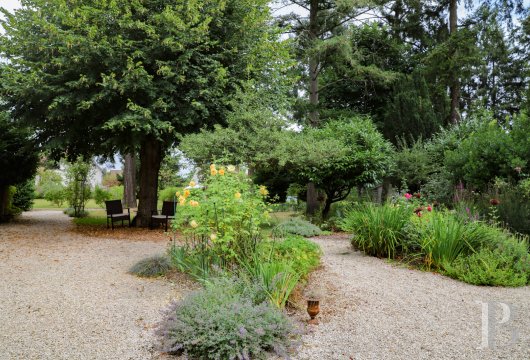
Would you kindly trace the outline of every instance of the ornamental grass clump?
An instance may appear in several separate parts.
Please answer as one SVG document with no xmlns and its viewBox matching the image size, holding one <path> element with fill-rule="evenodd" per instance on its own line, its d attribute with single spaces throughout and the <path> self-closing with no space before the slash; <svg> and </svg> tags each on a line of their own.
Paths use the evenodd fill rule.
<svg viewBox="0 0 530 360">
<path fill-rule="evenodd" d="M 349 210 L 340 224 L 342 230 L 354 233 L 353 234 L 352 244 L 357 248 L 372 256 L 394 258 L 397 253 L 402 250 L 403 245 L 406 235 L 404 229 L 410 217 L 410 212 L 406 207 L 394 205 L 386 205 L 382 206 L 369 203 L 356 206 Z"/>
<path fill-rule="evenodd" d="M 172 269 L 172 265 L 168 257 L 163 255 L 159 255 L 144 259 L 138 262 L 130 268 L 129 273 L 142 277 L 156 277 L 164 275 Z"/>
<path fill-rule="evenodd" d="M 235 279 L 217 278 L 206 284 L 204 289 L 194 293 L 183 300 L 172 303 L 165 312 L 164 319 L 159 325 L 156 332 L 160 341 L 160 350 L 174 354 L 181 354 L 187 357 L 198 359 L 264 359 L 272 353 L 285 357 L 292 345 L 291 338 L 294 328 L 287 316 L 268 302 L 261 302 L 260 297 L 253 288 L 246 285 Z"/>
</svg>

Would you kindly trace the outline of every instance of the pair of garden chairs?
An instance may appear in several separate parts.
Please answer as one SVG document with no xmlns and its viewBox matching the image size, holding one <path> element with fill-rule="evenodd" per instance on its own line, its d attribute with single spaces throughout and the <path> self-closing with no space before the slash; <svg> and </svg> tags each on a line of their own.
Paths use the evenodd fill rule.
<svg viewBox="0 0 530 360">
<path fill-rule="evenodd" d="M 127 212 L 125 213 L 121 200 L 111 200 L 105 201 L 107 216 L 107 228 L 109 228 L 109 223 L 112 229 L 114 229 L 114 222 L 120 222 L 123 227 L 125 221 L 131 227 L 130 208 L 126 208 Z M 152 210 L 149 227 L 152 230 L 156 224 L 158 227 L 161 223 L 165 225 L 165 231 L 167 231 L 169 222 L 175 218 L 176 206 L 176 201 L 164 201 L 162 207 L 161 211 L 156 210 Z"/>
</svg>

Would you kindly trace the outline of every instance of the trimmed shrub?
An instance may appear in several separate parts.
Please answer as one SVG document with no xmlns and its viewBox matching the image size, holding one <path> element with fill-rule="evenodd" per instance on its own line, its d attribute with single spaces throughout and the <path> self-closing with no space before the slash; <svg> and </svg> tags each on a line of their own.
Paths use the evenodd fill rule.
<svg viewBox="0 0 530 360">
<path fill-rule="evenodd" d="M 276 226 L 273 230 L 273 234 L 280 237 L 286 234 L 301 235 L 299 236 L 310 237 L 321 235 L 322 232 L 320 228 L 305 220 L 300 218 L 294 218 L 286 221 Z"/>
<path fill-rule="evenodd" d="M 129 273 L 142 277 L 156 277 L 165 275 L 172 268 L 171 263 L 167 256 L 159 255 L 144 259 L 138 262 L 130 268 Z"/>
<path fill-rule="evenodd" d="M 368 254 L 372 256 L 394 258 L 397 252 L 403 250 L 403 245 L 406 235 L 404 229 L 411 215 L 407 207 L 388 205 L 381 206 L 368 203 L 353 208 L 347 212 L 344 218 L 340 223 L 341 228 L 345 231 L 353 233 L 352 245 Z"/>
<path fill-rule="evenodd" d="M 280 355 L 286 355 L 291 345 L 290 337 L 293 327 L 286 315 L 274 307 L 268 302 L 257 303 L 255 293 L 252 288 L 247 287 L 236 280 L 224 278 L 217 278 L 206 284 L 204 289 L 194 293 L 181 301 L 173 302 L 165 312 L 164 320 L 159 324 L 156 332 L 160 339 L 160 350 L 174 354 L 183 354 L 189 357 L 199 359 L 265 359 L 270 352 L 274 352 Z"/>
</svg>

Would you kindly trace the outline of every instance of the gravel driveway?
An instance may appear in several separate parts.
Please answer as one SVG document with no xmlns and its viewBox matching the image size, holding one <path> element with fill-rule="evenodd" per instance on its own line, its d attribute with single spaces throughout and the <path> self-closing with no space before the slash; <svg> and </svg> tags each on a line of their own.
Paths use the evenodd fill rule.
<svg viewBox="0 0 530 360">
<path fill-rule="evenodd" d="M 73 226 L 68 218 L 58 211 L 37 211 L 24 214 L 16 224 L 0 225 L 0 359 L 168 359 L 153 351 L 153 326 L 160 318 L 159 311 L 172 298 L 180 298 L 194 287 L 184 279 L 171 281 L 139 279 L 126 273 L 127 269 L 138 260 L 164 251 L 166 243 L 159 234 L 152 240 L 126 239 L 127 229 L 118 238 L 105 235 L 97 237 L 72 231 Z M 329 236 L 314 239 L 324 250 L 323 267 L 311 276 L 306 291 L 315 290 L 323 293 L 319 326 L 309 326 L 309 333 L 302 336 L 302 345 L 294 355 L 293 359 L 530 359 L 530 287 L 516 289 L 479 287 L 469 285 L 435 274 L 405 268 L 353 251 L 346 236 Z M 482 344 L 482 303 L 488 303 L 496 312 L 496 319 L 490 318 L 490 341 L 496 339 L 497 349 L 479 349 Z M 504 311 L 494 301 L 512 305 L 511 317 L 503 324 L 499 324 Z M 517 332 L 517 339 L 510 344 L 513 329 Z"/>
<path fill-rule="evenodd" d="M 324 249 L 323 268 L 313 274 L 306 289 L 316 289 L 324 293 L 320 326 L 310 326 L 310 333 L 302 337 L 303 344 L 294 359 L 530 359 L 530 287 L 508 288 L 478 287 L 459 282 L 437 274 L 408 269 L 352 250 L 347 236 L 337 237 L 319 237 L 314 240 Z M 496 349 L 482 349 L 482 303 L 491 302 L 491 308 L 496 310 L 496 322 L 502 322 L 503 308 L 494 302 L 503 302 L 512 305 L 512 317 L 503 324 L 495 326 L 495 320 L 490 319 L 490 337 L 495 330 Z M 511 344 L 512 329 L 517 332 L 518 338 Z"/>
<path fill-rule="evenodd" d="M 138 260 L 165 251 L 166 241 L 132 240 L 91 237 L 74 232 L 72 222 L 59 211 L 35 211 L 23 214 L 17 223 L 0 225 L 0 359 L 92 359 L 149 359 L 153 357 L 153 326 L 160 318 L 159 310 L 164 307 L 171 298 L 179 298 L 189 290 L 186 283 L 172 283 L 163 279 L 157 280 L 140 279 L 127 273 L 128 268 Z"/>
</svg>

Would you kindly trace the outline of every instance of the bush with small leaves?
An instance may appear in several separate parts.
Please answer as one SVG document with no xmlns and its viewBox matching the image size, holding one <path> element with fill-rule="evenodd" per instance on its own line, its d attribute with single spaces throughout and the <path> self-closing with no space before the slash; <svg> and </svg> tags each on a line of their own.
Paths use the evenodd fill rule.
<svg viewBox="0 0 530 360">
<path fill-rule="evenodd" d="M 142 277 L 156 277 L 165 275 L 172 268 L 172 264 L 167 256 L 158 255 L 141 260 L 131 267 L 129 273 Z"/>
<path fill-rule="evenodd" d="M 320 228 L 311 223 L 310 222 L 300 218 L 294 218 L 286 221 L 278 225 L 273 229 L 273 233 L 278 236 L 282 236 L 286 234 L 301 235 L 299 236 L 310 237 L 321 235 L 322 232 Z"/>
<path fill-rule="evenodd" d="M 259 302 L 251 288 L 237 280 L 225 278 L 215 278 L 208 282 L 203 290 L 196 292 L 182 300 L 177 302 L 173 302 L 165 312 L 165 318 L 159 325 L 156 332 L 160 340 L 160 350 L 174 354 L 182 354 L 188 357 L 198 359 L 265 359 L 270 352 L 285 356 L 292 345 L 291 338 L 293 327 L 286 315 L 268 302 Z"/>
</svg>

